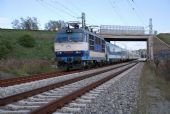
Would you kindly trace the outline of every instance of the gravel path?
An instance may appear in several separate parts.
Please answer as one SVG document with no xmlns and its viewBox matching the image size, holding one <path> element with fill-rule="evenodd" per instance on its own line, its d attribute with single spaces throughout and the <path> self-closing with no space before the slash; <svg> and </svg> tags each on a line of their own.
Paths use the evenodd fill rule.
<svg viewBox="0 0 170 114">
<path fill-rule="evenodd" d="M 122 77 L 117 81 L 115 81 L 104 91 L 95 99 L 79 112 L 76 113 L 78 114 L 129 114 L 133 113 L 134 109 L 136 109 L 137 105 L 138 89 L 139 78 L 144 64 L 143 63 L 139 63 L 133 70 L 132 69 L 129 73 Z"/>
</svg>

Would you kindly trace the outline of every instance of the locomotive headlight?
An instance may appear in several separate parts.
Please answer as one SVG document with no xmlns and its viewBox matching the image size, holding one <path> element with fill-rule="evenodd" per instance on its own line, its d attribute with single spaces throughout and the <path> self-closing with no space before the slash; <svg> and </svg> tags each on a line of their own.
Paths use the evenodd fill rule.
<svg viewBox="0 0 170 114">
<path fill-rule="evenodd" d="M 66 32 L 68 33 L 72 33 L 72 30 L 71 29 L 67 29 Z"/>
<path fill-rule="evenodd" d="M 82 52 L 80 51 L 76 51 L 76 54 L 80 54 Z"/>
<path fill-rule="evenodd" d="M 62 52 L 57 52 L 57 54 L 62 54 Z"/>
</svg>

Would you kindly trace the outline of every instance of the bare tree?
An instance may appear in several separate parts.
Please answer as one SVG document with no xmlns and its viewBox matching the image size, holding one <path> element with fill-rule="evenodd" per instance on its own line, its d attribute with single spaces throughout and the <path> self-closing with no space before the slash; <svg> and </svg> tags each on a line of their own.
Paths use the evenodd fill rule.
<svg viewBox="0 0 170 114">
<path fill-rule="evenodd" d="M 15 21 L 14 19 L 12 23 L 11 23 L 13 28 L 16 29 L 21 29 L 20 23 L 19 20 L 15 19 Z"/>
<path fill-rule="evenodd" d="M 15 19 L 12 23 L 13 26 L 11 26 L 15 29 L 19 29 L 32 30 L 38 30 L 39 29 L 39 25 L 38 21 L 36 17 L 28 17 L 26 18 L 20 18 L 20 20 Z"/>
<path fill-rule="evenodd" d="M 59 29 L 65 26 L 65 25 L 64 21 L 59 21 L 61 20 L 57 21 L 50 20 L 49 22 L 45 24 L 45 29 L 48 30 L 54 31 Z"/>
</svg>

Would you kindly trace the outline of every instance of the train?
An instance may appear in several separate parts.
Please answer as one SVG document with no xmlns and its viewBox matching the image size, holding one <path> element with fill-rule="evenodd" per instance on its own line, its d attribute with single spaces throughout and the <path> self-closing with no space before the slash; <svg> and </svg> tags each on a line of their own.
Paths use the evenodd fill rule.
<svg viewBox="0 0 170 114">
<path fill-rule="evenodd" d="M 68 26 L 58 30 L 58 31 L 55 37 L 54 49 L 55 53 L 55 58 L 57 62 L 57 66 L 61 68 L 66 67 L 67 69 L 72 68 L 88 68 L 92 67 L 99 66 L 121 62 L 133 60 L 139 58 L 139 56 L 136 56 L 138 55 L 131 52 L 120 47 L 109 42 L 105 41 L 105 39 L 91 30 L 87 28 L 81 28 L 77 25 L 73 27 L 72 28 Z"/>
</svg>

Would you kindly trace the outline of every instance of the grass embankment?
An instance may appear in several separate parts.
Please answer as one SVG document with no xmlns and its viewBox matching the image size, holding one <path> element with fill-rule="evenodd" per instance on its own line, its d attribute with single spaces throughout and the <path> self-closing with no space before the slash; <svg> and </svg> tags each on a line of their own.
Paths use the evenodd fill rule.
<svg viewBox="0 0 170 114">
<path fill-rule="evenodd" d="M 154 70 L 154 69 L 150 63 L 145 63 L 144 68 L 142 74 L 140 78 L 139 91 L 139 95 L 138 106 L 136 114 L 169 114 L 170 112 L 170 82 L 169 82 L 165 80 L 159 76 L 157 76 Z"/>
<path fill-rule="evenodd" d="M 0 60 L 0 72 L 5 72 L 10 73 L 13 75 L 19 76 L 24 75 L 29 75 L 46 72 L 54 71 L 55 69 L 50 66 L 54 64 L 54 53 L 53 51 L 54 37 L 56 33 L 57 32 L 43 31 L 36 31 L 16 30 L 8 30 L 0 29 L 0 39 L 3 40 L 3 39 L 6 40 L 12 44 L 12 49 L 7 55 L 5 58 Z M 35 46 L 30 48 L 21 46 L 18 42 L 18 39 L 25 35 L 28 35 L 34 38 L 36 43 L 35 42 Z"/>
<path fill-rule="evenodd" d="M 170 33 L 161 33 L 156 36 L 165 42 L 170 45 Z"/>
</svg>

